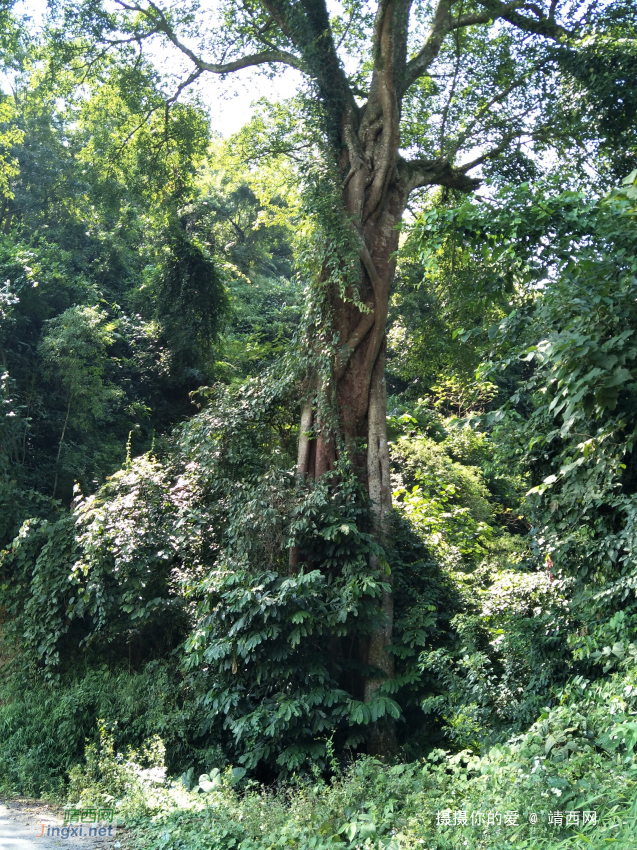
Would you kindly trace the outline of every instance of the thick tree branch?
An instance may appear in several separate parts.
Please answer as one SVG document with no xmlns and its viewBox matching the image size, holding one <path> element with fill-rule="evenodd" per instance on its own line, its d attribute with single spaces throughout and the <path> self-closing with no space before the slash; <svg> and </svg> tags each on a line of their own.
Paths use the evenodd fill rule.
<svg viewBox="0 0 637 850">
<path fill-rule="evenodd" d="M 154 32 L 163 34 L 171 43 L 191 61 L 200 72 L 205 71 L 219 75 L 234 72 L 245 68 L 268 64 L 285 64 L 306 73 L 307 69 L 302 59 L 287 51 L 279 49 L 271 49 L 244 56 L 229 62 L 219 63 L 208 62 L 198 55 L 179 39 L 162 9 L 150 0 L 147 7 L 134 3 L 128 3 L 123 0 L 116 0 L 117 4 L 125 10 L 138 12 L 148 20 Z"/>
<path fill-rule="evenodd" d="M 487 24 L 498 19 L 503 19 L 522 31 L 540 35 L 555 41 L 561 41 L 575 34 L 555 22 L 552 14 L 547 18 L 535 4 L 519 0 L 508 3 L 502 3 L 495 0 L 477 0 L 485 11 L 458 16 L 455 20 L 451 13 L 452 7 L 458 0 L 438 0 L 429 34 L 420 50 L 410 61 L 406 67 L 404 91 L 408 89 L 415 81 L 426 74 L 430 66 L 437 57 L 445 37 L 451 31 L 479 24 Z M 533 12 L 538 18 L 531 18 L 519 12 L 527 10 Z"/>
<path fill-rule="evenodd" d="M 445 37 L 450 30 L 452 25 L 451 10 L 454 0 L 438 0 L 434 13 L 430 31 L 420 51 L 407 63 L 404 76 L 403 93 L 420 77 L 424 75 L 437 56 L 439 52 Z"/>
<path fill-rule="evenodd" d="M 493 15 L 487 11 L 477 13 L 470 13 L 460 16 L 451 22 L 450 30 L 456 30 L 475 25 L 484 24 L 488 23 L 493 20 Z"/>
<path fill-rule="evenodd" d="M 443 158 L 428 160 L 406 160 L 399 158 L 399 167 L 400 180 L 407 194 L 417 188 L 433 185 L 438 185 L 468 193 L 475 191 L 482 182 L 478 179 L 469 177 L 463 172 L 469 169 L 453 167 L 447 159 Z"/>
<path fill-rule="evenodd" d="M 561 41 L 573 37 L 575 33 L 556 23 L 553 16 L 546 17 L 538 7 L 533 4 L 524 2 L 507 4 L 488 0 L 477 0 L 495 18 L 500 18 L 510 23 L 522 31 L 539 35 L 554 41 Z M 538 19 L 534 19 L 521 14 L 518 9 L 532 11 L 539 15 Z"/>
<path fill-rule="evenodd" d="M 303 69 L 317 84 L 321 100 L 328 116 L 328 134 L 337 147 L 343 144 L 347 147 L 351 167 L 358 170 L 366 160 L 357 136 L 360 119 L 360 111 L 340 62 L 334 42 L 329 16 L 325 0 L 262 0 L 262 5 L 277 23 L 283 33 L 302 57 Z"/>
<path fill-rule="evenodd" d="M 209 72 L 218 75 L 228 74 L 245 68 L 263 65 L 281 64 L 293 67 L 312 78 L 318 85 L 320 95 L 329 117 L 329 134 L 337 146 L 344 142 L 348 150 L 352 167 L 359 169 L 366 159 L 357 137 L 359 110 L 338 57 L 334 42 L 325 0 L 262 0 L 261 5 L 269 17 L 254 33 L 255 37 L 266 49 L 228 61 L 210 62 L 190 47 L 179 37 L 168 14 L 153 0 L 114 0 L 120 8 L 140 15 L 146 22 L 148 30 L 144 35 L 161 34 L 195 66 L 196 72 Z M 273 45 L 265 36 L 275 25 L 295 52 Z M 196 73 L 189 78 L 189 83 L 198 77 Z"/>
</svg>

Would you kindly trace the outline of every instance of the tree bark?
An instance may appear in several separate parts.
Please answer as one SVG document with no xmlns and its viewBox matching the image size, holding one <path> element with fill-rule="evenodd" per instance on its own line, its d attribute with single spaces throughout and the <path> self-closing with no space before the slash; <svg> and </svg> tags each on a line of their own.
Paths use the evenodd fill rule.
<svg viewBox="0 0 637 850">
<path fill-rule="evenodd" d="M 395 271 L 395 256 L 398 246 L 399 226 L 407 200 L 407 187 L 397 168 L 398 140 L 394 130 L 389 152 L 382 138 L 382 121 L 376 130 L 367 134 L 366 159 L 383 163 L 384 175 L 376 168 L 358 170 L 367 173 L 363 181 L 356 172 L 344 180 L 343 205 L 354 226 L 360 254 L 360 272 L 357 300 L 352 292 L 332 295 L 333 332 L 338 353 L 334 360 L 331 385 L 322 389 L 334 393 L 340 436 L 369 497 L 371 530 L 381 546 L 388 541 L 391 506 L 389 455 L 386 427 L 386 327 L 390 293 Z M 382 575 L 386 587 L 380 600 L 377 625 L 361 652 L 361 659 L 372 671 L 362 686 L 365 701 L 373 700 L 383 682 L 394 676 L 394 660 L 391 651 L 393 620 L 392 576 Z M 297 475 L 318 478 L 333 467 L 335 457 L 334 436 L 325 431 L 310 401 L 303 405 L 298 450 Z M 376 755 L 391 756 L 397 748 L 393 722 L 374 723 L 368 748 Z M 294 545 L 290 550 L 289 563 L 292 572 L 299 563 L 299 551 Z M 372 554 L 369 564 L 375 572 L 383 573 L 378 557 Z M 373 206 L 368 199 L 379 185 L 380 190 Z M 339 163 L 343 173 L 349 172 L 350 162 Z"/>
</svg>

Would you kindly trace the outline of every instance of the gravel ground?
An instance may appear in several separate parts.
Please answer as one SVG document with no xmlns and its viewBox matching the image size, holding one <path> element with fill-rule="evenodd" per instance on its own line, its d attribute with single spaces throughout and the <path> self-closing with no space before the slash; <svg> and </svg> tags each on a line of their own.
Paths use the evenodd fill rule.
<svg viewBox="0 0 637 850">
<path fill-rule="evenodd" d="M 40 801 L 11 799 L 0 802 L 0 850 L 58 850 L 64 846 L 76 850 L 126 850 L 123 833 L 114 837 L 97 838 L 86 835 L 66 838 L 56 837 L 47 837 L 47 826 L 62 827 L 63 822 L 59 807 L 54 807 Z M 81 832 L 88 832 L 88 825 L 84 824 Z"/>
</svg>

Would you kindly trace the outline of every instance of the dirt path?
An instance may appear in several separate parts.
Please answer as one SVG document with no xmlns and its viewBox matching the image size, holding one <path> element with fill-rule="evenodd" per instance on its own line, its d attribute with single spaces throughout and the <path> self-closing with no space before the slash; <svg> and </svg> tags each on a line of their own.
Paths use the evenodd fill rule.
<svg viewBox="0 0 637 850">
<path fill-rule="evenodd" d="M 0 800 L 0 850 L 60 850 L 63 846 L 78 850 L 125 850 L 125 843 L 121 836 L 97 838 L 88 836 L 88 825 L 83 825 L 81 838 L 77 828 L 77 837 L 72 834 L 65 838 L 62 833 L 63 824 L 59 807 L 54 807 L 40 801 L 24 800 Z M 60 836 L 47 837 L 48 826 L 60 829 Z"/>
</svg>

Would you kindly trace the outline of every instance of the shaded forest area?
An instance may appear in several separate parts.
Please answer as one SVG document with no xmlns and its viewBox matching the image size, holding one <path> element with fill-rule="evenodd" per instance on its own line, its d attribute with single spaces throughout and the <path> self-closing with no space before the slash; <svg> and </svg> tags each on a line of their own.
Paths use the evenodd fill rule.
<svg viewBox="0 0 637 850">
<path fill-rule="evenodd" d="M 273 848 L 522 848 L 637 847 L 637 465 L 637 254 L 637 10 L 633 3 L 358 2 L 256 2 L 169 6 L 120 1 L 52 4 L 45 28 L 6 2 L 0 9 L 0 787 L 4 793 L 85 805 L 114 804 L 127 827 L 124 846 L 181 850 L 262 850 Z M 254 65 L 256 86 L 287 66 L 303 75 L 295 97 L 258 101 L 244 128 L 227 138 L 211 120 L 199 78 L 231 75 Z M 157 45 L 174 57 L 158 70 Z"/>
</svg>

